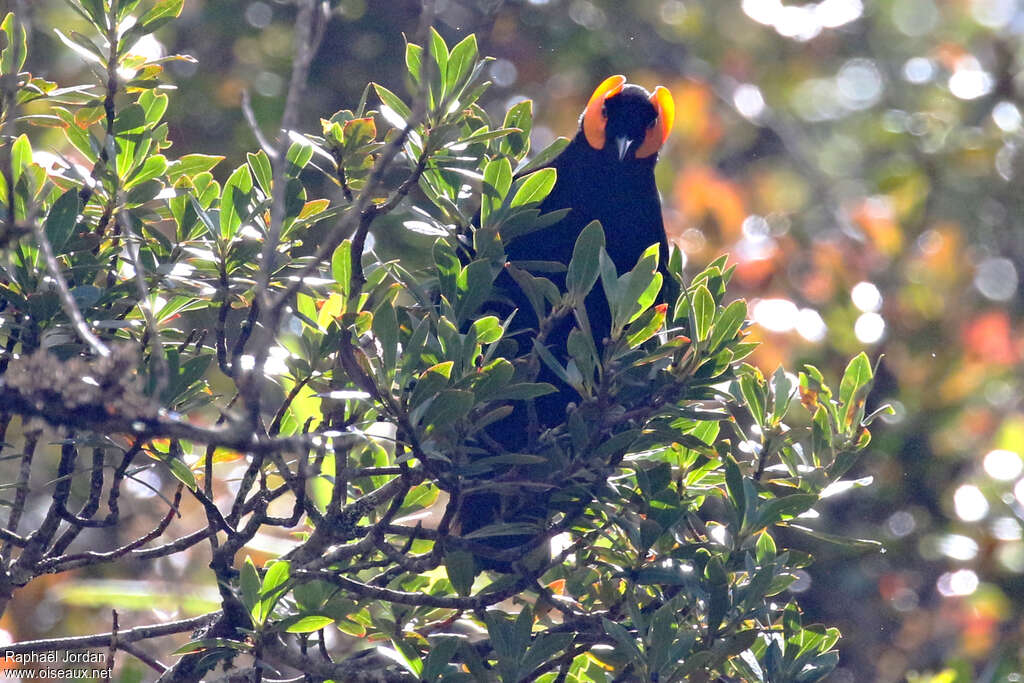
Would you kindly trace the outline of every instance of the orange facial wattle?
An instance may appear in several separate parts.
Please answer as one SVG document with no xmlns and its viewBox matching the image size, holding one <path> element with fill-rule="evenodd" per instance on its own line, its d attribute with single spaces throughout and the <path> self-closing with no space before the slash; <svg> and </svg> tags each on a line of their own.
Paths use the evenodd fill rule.
<svg viewBox="0 0 1024 683">
<path fill-rule="evenodd" d="M 627 81 L 623 75 L 615 75 L 607 78 L 597 87 L 589 100 L 583 116 L 582 126 L 586 141 L 593 149 L 602 150 L 606 143 L 606 134 L 605 127 L 607 122 L 604 106 L 606 100 L 619 94 Z M 675 115 L 674 99 L 668 89 L 663 86 L 657 86 L 649 98 L 657 113 L 657 117 L 634 154 L 635 158 L 645 158 L 657 153 L 666 140 L 673 126 Z"/>
<path fill-rule="evenodd" d="M 626 82 L 626 78 L 621 75 L 615 75 L 607 78 L 597 87 L 588 102 L 583 118 L 583 129 L 587 142 L 592 148 L 600 150 L 604 148 L 606 140 L 605 130 L 606 118 L 604 111 L 604 104 L 605 100 L 619 93 Z"/>
<path fill-rule="evenodd" d="M 638 158 L 645 158 L 657 153 L 668 137 L 673 125 L 675 116 L 674 100 L 668 89 L 659 85 L 655 89 L 650 98 L 652 104 L 657 112 L 657 117 L 654 124 L 648 131 L 643 142 L 634 154 Z"/>
</svg>

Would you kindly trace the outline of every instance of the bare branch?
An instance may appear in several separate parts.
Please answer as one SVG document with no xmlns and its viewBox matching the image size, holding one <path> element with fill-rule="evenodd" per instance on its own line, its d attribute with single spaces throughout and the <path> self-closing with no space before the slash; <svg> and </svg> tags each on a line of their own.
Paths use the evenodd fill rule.
<svg viewBox="0 0 1024 683">
<path fill-rule="evenodd" d="M 152 307 L 152 300 L 145 277 L 144 266 L 140 258 L 139 244 L 129 225 L 125 213 L 119 211 L 117 219 L 122 228 L 125 246 L 133 269 L 138 298 L 138 305 L 143 314 L 150 342 L 150 357 L 155 365 L 156 377 L 156 387 L 153 395 L 160 396 L 166 387 L 169 380 L 169 370 L 158 325 Z M 140 230 L 139 239 L 142 237 Z"/>
<path fill-rule="evenodd" d="M 244 117 L 259 146 L 268 156 L 272 160 L 278 159 L 278 152 L 264 135 L 256 119 L 252 108 L 251 99 L 248 89 L 243 89 L 241 95 L 241 109 Z"/>
<path fill-rule="evenodd" d="M 73 326 L 81 339 L 89 346 L 96 355 L 103 357 L 110 357 L 110 349 L 93 333 L 77 305 L 61 272 L 60 267 L 55 257 L 52 246 L 41 223 L 34 222 L 33 227 L 36 240 L 42 252 L 48 273 L 54 283 L 65 314 L 71 319 Z"/>
<path fill-rule="evenodd" d="M 4 536 L 4 544 L 0 552 L 0 563 L 5 564 L 11 559 L 11 544 L 24 547 L 25 539 L 16 534 L 28 497 L 32 464 L 37 443 L 41 433 L 38 429 L 26 432 L 24 439 L 24 445 L 14 497 L 8 519 L 6 530 L 11 536 Z"/>
<path fill-rule="evenodd" d="M 318 33 L 314 27 L 316 6 L 321 3 L 317 0 L 300 0 L 298 14 L 295 24 L 295 55 L 280 127 L 280 134 L 273 163 L 273 178 L 271 218 L 267 236 L 263 246 L 261 266 L 257 286 L 257 297 L 267 309 L 270 302 L 269 279 L 275 268 L 276 254 L 284 218 L 286 193 L 285 182 L 287 165 L 286 154 L 289 148 L 291 131 L 296 128 L 300 102 L 306 87 L 309 69 L 314 55 L 319 46 L 319 41 L 313 42 Z"/>
<path fill-rule="evenodd" d="M 120 645 L 170 635 L 193 631 L 212 622 L 220 615 L 219 611 L 195 617 L 161 624 L 142 626 L 118 631 L 117 638 Z M 15 654 L 61 650 L 78 650 L 108 646 L 113 634 L 109 632 L 87 636 L 46 639 L 13 643 L 4 646 L 4 651 Z"/>
</svg>

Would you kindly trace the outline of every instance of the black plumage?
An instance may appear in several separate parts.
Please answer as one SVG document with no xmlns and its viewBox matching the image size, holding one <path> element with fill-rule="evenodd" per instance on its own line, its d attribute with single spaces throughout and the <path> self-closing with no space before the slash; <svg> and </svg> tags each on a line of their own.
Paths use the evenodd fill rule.
<svg viewBox="0 0 1024 683">
<path fill-rule="evenodd" d="M 661 87 L 653 94 L 619 76 L 607 79 L 597 90 L 580 119 L 580 131 L 549 165 L 558 171 L 556 184 L 540 206 L 542 213 L 568 208 L 568 215 L 553 225 L 508 241 L 504 246 L 509 262 L 516 267 L 539 261 L 569 264 L 580 231 L 594 219 L 601 222 L 605 235 L 605 248 L 620 275 L 632 269 L 648 246 L 660 244 L 660 266 L 667 263 L 668 251 L 654 171 L 658 151 L 673 122 L 671 96 Z M 581 397 L 542 362 L 535 381 L 552 383 L 558 391 L 534 400 L 535 418 L 531 420 L 525 405 L 519 404 L 510 416 L 487 429 L 490 436 L 509 452 L 535 452 L 537 433 L 565 422 L 568 405 Z M 497 521 L 543 521 L 545 496 L 529 494 L 527 503 L 490 492 L 467 495 L 460 511 L 462 532 L 467 533 Z M 494 283 L 504 303 L 491 308 L 494 313 L 507 315 L 517 310 L 509 332 L 521 347 L 530 348 L 537 331 L 538 319 L 524 292 L 506 270 Z M 599 356 L 611 329 L 611 314 L 600 281 L 586 297 L 585 308 Z M 563 317 L 547 335 L 545 345 L 563 366 L 569 359 L 566 341 L 575 323 L 572 315 Z M 494 548 L 513 548 L 529 540 L 528 535 L 496 535 L 486 542 Z M 561 290 L 565 290 L 565 272 L 536 272 L 554 282 Z M 485 568 L 504 569 L 500 564 L 484 561 Z"/>
</svg>

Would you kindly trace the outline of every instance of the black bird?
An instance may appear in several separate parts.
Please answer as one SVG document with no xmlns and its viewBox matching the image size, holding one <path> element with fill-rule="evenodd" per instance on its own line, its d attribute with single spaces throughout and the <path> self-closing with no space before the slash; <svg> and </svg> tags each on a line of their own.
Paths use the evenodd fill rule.
<svg viewBox="0 0 1024 683">
<path fill-rule="evenodd" d="M 549 165 L 557 170 L 557 182 L 540 207 L 542 213 L 568 208 L 567 216 L 552 226 L 526 234 L 503 245 L 510 263 L 546 261 L 568 265 L 581 230 L 594 219 L 601 222 L 606 237 L 605 248 L 620 275 L 633 268 L 649 245 L 660 243 L 660 268 L 668 262 L 668 251 L 654 171 L 659 151 L 670 132 L 674 118 L 674 104 L 669 90 L 659 85 L 652 93 L 618 75 L 605 79 L 594 92 L 580 118 L 578 134 Z M 499 519 L 519 521 L 530 514 L 522 505 L 492 492 L 467 495 L 460 512 L 462 532 L 467 534 Z M 498 315 L 517 311 L 509 332 L 529 349 L 539 322 L 525 294 L 506 270 L 494 283 L 505 299 L 508 309 L 492 308 Z M 565 422 L 568 403 L 579 400 L 579 395 L 542 363 L 536 381 L 552 383 L 559 391 L 534 400 L 538 424 L 542 430 Z M 519 407 L 507 418 L 491 426 L 487 433 L 510 452 L 525 452 L 535 445 L 526 409 Z M 585 306 L 598 355 L 611 328 L 611 316 L 600 281 L 586 298 Z M 562 365 L 570 358 L 565 345 L 573 325 L 572 316 L 566 316 L 549 333 L 544 343 Z M 516 547 L 528 540 L 528 536 L 495 536 L 486 543 L 495 548 Z M 566 273 L 538 272 L 564 290 Z M 525 508 L 534 509 L 543 496 L 536 496 Z M 486 568 L 503 569 L 497 563 L 482 562 Z"/>
</svg>

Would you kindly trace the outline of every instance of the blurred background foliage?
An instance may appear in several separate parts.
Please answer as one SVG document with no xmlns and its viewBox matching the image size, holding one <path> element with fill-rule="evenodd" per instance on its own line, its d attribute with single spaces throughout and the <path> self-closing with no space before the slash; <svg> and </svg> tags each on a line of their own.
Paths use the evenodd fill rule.
<svg viewBox="0 0 1024 683">
<path fill-rule="evenodd" d="M 684 250 L 691 273 L 724 252 L 738 265 L 733 293 L 748 297 L 761 346 L 753 362 L 764 370 L 812 361 L 834 377 L 859 349 L 884 358 L 873 401 L 895 405 L 854 474 L 874 477 L 873 485 L 824 508 L 823 528 L 885 542 L 886 553 L 853 555 L 836 545 L 814 548 L 818 560 L 794 586 L 810 618 L 842 628 L 842 662 L 829 681 L 1020 680 L 1024 603 L 1024 409 L 1022 405 L 1020 272 L 1024 260 L 1021 173 L 1024 9 L 1018 0 L 827 0 L 799 3 L 768 0 L 437 0 L 438 29 L 450 42 L 475 31 L 484 54 L 495 55 L 484 105 L 500 120 L 506 108 L 525 97 L 535 101 L 534 150 L 575 129 L 576 118 L 592 88 L 608 74 L 621 73 L 646 87 L 664 83 L 675 95 L 678 123 L 657 168 L 670 238 Z M 151 51 L 193 54 L 199 63 L 170 62 L 169 73 L 178 88 L 167 114 L 175 155 L 197 152 L 226 155 L 225 173 L 257 146 L 238 105 L 248 90 L 259 123 L 270 133 L 278 121 L 290 70 L 293 6 L 268 0 L 187 0 L 182 18 L 146 40 Z M 341 0 L 335 3 L 323 46 L 314 63 L 300 128 L 316 133 L 319 117 L 356 104 L 367 80 L 404 92 L 403 33 L 415 32 L 420 3 L 409 0 Z M 27 70 L 66 86 L 82 81 L 85 64 L 40 27 L 75 27 L 79 19 L 59 0 L 26 2 L 34 33 Z M 374 236 L 381 256 L 419 257 L 430 240 L 385 224 Z M 20 639 L 48 633 L 55 624 L 37 615 L 17 629 Z M 85 612 L 55 610 L 66 623 L 88 618 Z M 52 151 L 66 147 L 54 130 Z M 26 618 L 14 610 L 4 620 Z"/>
</svg>

